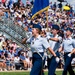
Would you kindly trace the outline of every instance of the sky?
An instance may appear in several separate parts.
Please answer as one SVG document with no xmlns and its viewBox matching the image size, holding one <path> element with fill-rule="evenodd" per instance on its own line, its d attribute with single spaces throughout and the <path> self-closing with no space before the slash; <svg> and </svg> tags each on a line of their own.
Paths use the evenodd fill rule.
<svg viewBox="0 0 75 75">
<path fill-rule="evenodd" d="M 72 5 L 73 4 L 75 4 L 75 0 L 65 0 Z M 48 1 L 57 2 L 57 0 L 56 0 L 50 0 Z M 22 0 L 25 5 L 26 1 L 27 0 Z M 31 1 L 32 0 L 30 0 L 30 1 Z"/>
<path fill-rule="evenodd" d="M 74 8 L 75 8 L 75 0 L 66 0 L 70 5 L 73 5 Z M 49 0 L 50 2 L 59 2 L 57 0 Z M 26 0 L 22 0 L 23 3 L 26 4 Z M 29 0 L 32 1 L 32 0 Z M 64 3 L 65 4 L 65 2 Z M 75 9 L 74 10 L 75 10 Z"/>
</svg>

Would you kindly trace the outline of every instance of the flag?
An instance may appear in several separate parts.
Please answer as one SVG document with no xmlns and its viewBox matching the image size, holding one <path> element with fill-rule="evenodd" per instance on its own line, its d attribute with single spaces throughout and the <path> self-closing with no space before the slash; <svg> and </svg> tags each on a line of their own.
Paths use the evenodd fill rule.
<svg viewBox="0 0 75 75">
<path fill-rule="evenodd" d="M 38 14 L 48 9 L 49 7 L 49 0 L 34 0 L 34 3 L 32 11 L 32 18 L 33 18 Z"/>
</svg>

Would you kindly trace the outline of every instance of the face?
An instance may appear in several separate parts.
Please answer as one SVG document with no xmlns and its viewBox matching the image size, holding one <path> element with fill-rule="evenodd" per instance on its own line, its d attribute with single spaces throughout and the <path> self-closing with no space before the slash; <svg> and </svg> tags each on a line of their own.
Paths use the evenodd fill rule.
<svg viewBox="0 0 75 75">
<path fill-rule="evenodd" d="M 72 34 L 71 33 L 68 29 L 66 32 L 67 37 L 68 36 Z"/>
<path fill-rule="evenodd" d="M 46 34 L 44 30 L 41 31 L 41 36 L 44 37 L 42 36 L 46 36 Z"/>
<path fill-rule="evenodd" d="M 32 35 L 35 36 L 36 36 L 37 32 L 36 28 L 32 28 Z"/>
<path fill-rule="evenodd" d="M 54 29 L 52 29 L 52 34 L 54 35 L 58 33 L 58 30 Z"/>
</svg>

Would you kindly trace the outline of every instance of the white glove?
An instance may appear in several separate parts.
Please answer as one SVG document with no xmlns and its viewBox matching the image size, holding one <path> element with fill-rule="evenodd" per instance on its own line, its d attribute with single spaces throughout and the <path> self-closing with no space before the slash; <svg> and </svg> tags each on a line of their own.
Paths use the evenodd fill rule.
<svg viewBox="0 0 75 75">
<path fill-rule="evenodd" d="M 71 54 L 69 52 L 68 57 L 71 57 Z"/>
<path fill-rule="evenodd" d="M 47 40 L 48 40 L 52 37 L 49 36 L 47 36 Z"/>
<path fill-rule="evenodd" d="M 60 59 L 57 57 L 55 58 L 57 63 L 59 63 Z"/>
</svg>

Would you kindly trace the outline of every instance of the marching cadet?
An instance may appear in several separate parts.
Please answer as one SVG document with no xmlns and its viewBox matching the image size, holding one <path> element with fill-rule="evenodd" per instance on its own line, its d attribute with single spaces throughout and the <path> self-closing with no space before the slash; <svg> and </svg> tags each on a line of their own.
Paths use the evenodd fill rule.
<svg viewBox="0 0 75 75">
<path fill-rule="evenodd" d="M 32 37 L 26 40 L 27 39 L 23 39 L 23 42 L 27 41 L 26 42 L 26 43 L 30 43 L 32 52 L 33 54 L 33 58 L 32 56 L 33 60 L 33 65 L 31 70 L 30 75 L 42 75 L 45 73 L 42 73 L 42 68 L 44 60 L 43 57 L 45 48 L 49 50 L 53 55 L 57 62 L 59 59 L 54 52 L 50 47 L 49 44 L 46 39 L 41 37 L 40 34 L 41 30 L 41 26 L 37 24 L 34 24 L 33 26 L 32 33 Z"/>
<path fill-rule="evenodd" d="M 75 39 L 72 39 L 71 35 L 73 31 L 71 28 L 67 28 L 66 31 L 66 36 L 63 41 L 62 44 L 62 45 L 59 50 L 59 51 L 64 50 L 64 63 L 65 61 L 64 65 L 64 69 L 62 75 L 67 75 L 67 73 L 68 71 L 70 75 L 75 75 L 71 65 L 71 62 L 74 57 L 74 54 L 73 54 L 75 50 Z"/>
<path fill-rule="evenodd" d="M 59 58 L 60 56 L 60 55 L 58 51 L 59 50 L 62 39 L 62 37 L 58 35 L 59 30 L 59 26 L 54 24 L 53 26 L 52 24 L 52 31 L 51 29 L 52 35 L 47 37 L 48 41 L 49 39 L 50 49 L 51 47 Z M 55 72 L 55 71 L 57 67 L 59 62 L 56 61 L 54 56 L 52 56 L 50 57 L 49 55 L 48 60 L 48 75 L 56 75 Z"/>
</svg>

